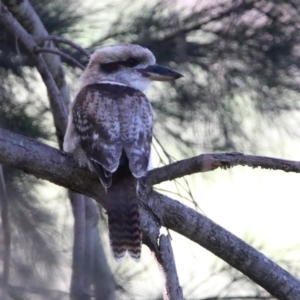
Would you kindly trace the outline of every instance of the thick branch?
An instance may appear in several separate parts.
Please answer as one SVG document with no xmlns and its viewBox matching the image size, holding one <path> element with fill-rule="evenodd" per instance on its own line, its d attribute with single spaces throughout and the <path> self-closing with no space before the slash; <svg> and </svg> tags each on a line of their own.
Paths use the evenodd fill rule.
<svg viewBox="0 0 300 300">
<path fill-rule="evenodd" d="M 178 202 L 156 192 L 151 192 L 147 200 L 144 200 L 141 206 L 142 226 L 144 232 L 151 232 L 151 228 L 145 228 L 145 226 L 155 226 L 153 220 L 183 235 L 204 247 L 246 275 L 273 295 L 280 299 L 291 300 L 297 299 L 300 292 L 300 282 L 294 277 L 265 256 L 206 217 Z M 87 170 L 79 169 L 72 157 L 58 150 L 22 136 L 0 129 L 0 163 L 21 169 L 28 173 L 94 198 L 105 206 L 105 194 L 96 176 Z M 150 173 L 155 174 L 158 170 L 154 170 Z M 153 232 L 157 231 L 154 227 Z"/>
</svg>

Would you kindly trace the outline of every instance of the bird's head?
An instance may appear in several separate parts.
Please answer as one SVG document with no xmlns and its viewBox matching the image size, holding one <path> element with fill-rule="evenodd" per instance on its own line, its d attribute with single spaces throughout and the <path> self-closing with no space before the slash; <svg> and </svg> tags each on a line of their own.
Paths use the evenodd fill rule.
<svg viewBox="0 0 300 300">
<path fill-rule="evenodd" d="M 123 44 L 119 45 L 106 47 L 96 50 L 91 56 L 88 64 L 81 77 L 81 87 L 91 84 L 103 81 L 112 81 L 126 85 L 142 91 L 145 91 L 152 81 L 168 81 L 177 79 L 183 76 L 179 73 L 156 64 L 156 59 L 150 50 L 141 46 L 132 44 Z"/>
</svg>

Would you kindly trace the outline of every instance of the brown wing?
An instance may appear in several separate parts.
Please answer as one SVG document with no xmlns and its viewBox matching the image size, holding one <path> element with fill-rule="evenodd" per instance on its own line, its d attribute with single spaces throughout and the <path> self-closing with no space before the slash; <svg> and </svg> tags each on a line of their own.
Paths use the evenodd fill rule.
<svg viewBox="0 0 300 300">
<path fill-rule="evenodd" d="M 119 165 L 122 153 L 126 153 L 129 163 L 129 167 L 133 175 L 137 178 L 143 177 L 146 173 L 149 161 L 153 124 L 153 117 L 151 105 L 143 93 L 130 87 L 114 84 L 94 84 L 85 87 L 80 91 L 75 100 L 73 108 L 73 114 L 75 129 L 80 138 L 82 148 L 93 165 L 105 187 L 111 186 L 111 174 L 116 171 Z"/>
</svg>

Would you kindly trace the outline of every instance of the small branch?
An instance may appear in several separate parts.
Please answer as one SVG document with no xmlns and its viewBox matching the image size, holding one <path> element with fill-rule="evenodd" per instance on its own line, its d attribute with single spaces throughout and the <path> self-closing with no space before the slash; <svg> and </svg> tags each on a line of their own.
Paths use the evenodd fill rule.
<svg viewBox="0 0 300 300">
<path fill-rule="evenodd" d="M 9 286 L 10 264 L 10 251 L 11 239 L 11 235 L 8 212 L 8 196 L 6 190 L 6 186 L 3 171 L 2 165 L 0 165 L 0 193 L 1 213 L 1 217 L 3 233 L 4 244 L 3 261 L 2 286 L 2 295 L 1 299 L 5 300 L 8 299 Z"/>
<path fill-rule="evenodd" d="M 72 47 L 78 51 L 79 52 L 88 57 L 90 57 L 91 53 L 79 45 L 70 40 L 67 39 L 62 37 L 51 35 L 43 37 L 36 37 L 35 39 L 38 44 L 40 44 L 44 42 L 49 40 L 54 42 L 66 44 Z"/>
<path fill-rule="evenodd" d="M 150 185 L 158 184 L 162 182 L 193 174 L 195 173 L 212 171 L 218 168 L 227 169 L 236 166 L 248 166 L 254 168 L 259 167 L 263 169 L 280 170 L 287 172 L 291 172 L 300 173 L 300 162 L 269 157 L 248 155 L 236 152 L 230 153 L 216 153 L 202 154 L 198 156 L 176 162 L 150 171 L 147 177 L 147 183 Z"/>
<path fill-rule="evenodd" d="M 40 48 L 38 46 L 35 50 L 36 53 L 42 53 L 42 52 L 46 53 L 50 53 L 58 55 L 63 58 L 64 58 L 68 61 L 72 63 L 76 66 L 82 70 L 84 69 L 84 66 L 78 61 L 69 55 L 59 50 L 48 48 Z"/>
<path fill-rule="evenodd" d="M 161 262 L 161 266 L 162 266 L 166 281 L 165 283 L 166 293 L 166 300 L 184 300 L 183 295 L 181 286 L 180 286 L 175 262 L 171 243 L 169 237 L 162 234 L 159 239 L 159 246 Z"/>
</svg>

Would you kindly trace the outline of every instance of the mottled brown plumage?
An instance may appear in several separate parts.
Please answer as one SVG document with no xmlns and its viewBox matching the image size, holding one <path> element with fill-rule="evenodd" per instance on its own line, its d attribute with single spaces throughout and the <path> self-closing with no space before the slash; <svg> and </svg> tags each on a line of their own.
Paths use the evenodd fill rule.
<svg viewBox="0 0 300 300">
<path fill-rule="evenodd" d="M 89 160 L 96 164 L 100 164 L 106 171 L 106 177 L 110 178 L 112 173 L 117 170 L 122 152 L 124 151 L 128 157 L 130 170 L 135 177 L 140 178 L 146 173 L 149 162 L 153 122 L 152 109 L 150 104 L 143 93 L 130 87 L 105 83 L 103 84 L 94 84 L 84 87 L 77 96 L 73 108 L 73 115 L 76 133 L 81 136 L 81 144 Z M 111 186 L 111 181 L 107 184 L 104 183 L 105 178 L 99 177 L 107 188 Z"/>
<path fill-rule="evenodd" d="M 107 207 L 110 241 L 114 257 L 118 261 L 124 257 L 127 251 L 133 259 L 138 260 L 141 252 L 141 233 L 139 217 L 137 193 L 136 194 L 137 179 L 146 174 L 149 162 L 153 122 L 152 109 L 150 104 L 143 93 L 131 87 L 106 83 L 99 83 L 86 86 L 78 93 L 73 106 L 73 116 L 75 131 L 80 138 L 80 143 L 89 161 L 98 174 L 102 183 L 107 190 L 108 203 Z"/>
<path fill-rule="evenodd" d="M 141 233 L 137 192 L 139 179 L 146 175 L 147 169 L 149 164 L 153 125 L 153 117 L 151 105 L 142 91 L 146 89 L 152 80 L 171 80 L 181 77 L 180 73 L 155 65 L 155 58 L 149 50 L 140 46 L 127 44 L 99 49 L 92 55 L 89 63 L 81 77 L 81 89 L 74 100 L 69 117 L 68 126 L 64 142 L 64 150 L 73 154 L 82 166 L 87 166 L 98 174 L 100 181 L 107 190 L 107 208 L 110 242 L 113 254 L 117 261 L 122 260 L 127 252 L 134 260 L 139 261 L 141 250 Z"/>
</svg>

